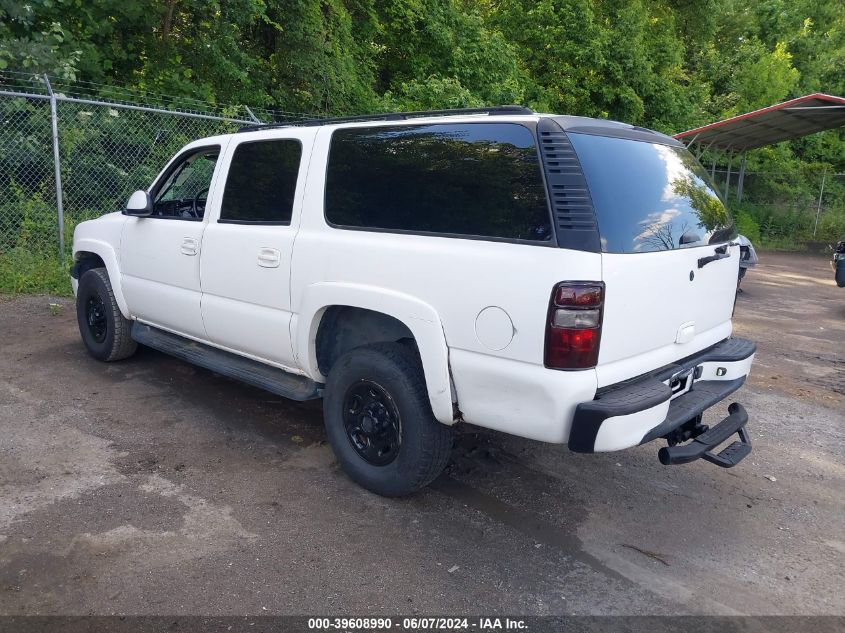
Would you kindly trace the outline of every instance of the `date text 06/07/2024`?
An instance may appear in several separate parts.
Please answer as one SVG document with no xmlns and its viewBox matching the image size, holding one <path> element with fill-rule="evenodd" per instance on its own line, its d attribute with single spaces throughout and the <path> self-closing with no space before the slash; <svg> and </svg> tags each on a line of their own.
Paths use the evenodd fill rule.
<svg viewBox="0 0 845 633">
<path fill-rule="evenodd" d="M 431 630 L 474 630 L 482 632 L 504 630 L 526 630 L 528 627 L 523 619 L 513 618 L 485 617 L 472 618 L 460 617 L 408 617 L 395 620 L 391 618 L 374 617 L 344 618 L 308 618 L 308 630 L 372 631 L 397 629 L 410 631 Z"/>
</svg>

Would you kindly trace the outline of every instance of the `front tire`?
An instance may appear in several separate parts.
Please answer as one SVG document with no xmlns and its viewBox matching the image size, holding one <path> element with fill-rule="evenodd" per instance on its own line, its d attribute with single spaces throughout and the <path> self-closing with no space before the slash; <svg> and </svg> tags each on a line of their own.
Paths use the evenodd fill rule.
<svg viewBox="0 0 845 633">
<path fill-rule="evenodd" d="M 381 343 L 353 349 L 339 358 L 329 373 L 324 402 L 324 415 L 327 434 L 336 456 L 343 469 L 356 483 L 377 494 L 392 497 L 408 495 L 426 486 L 440 474 L 448 463 L 452 445 L 452 429 L 434 419 L 426 389 L 423 372 L 417 355 L 406 346 L 396 343 Z"/>
<path fill-rule="evenodd" d="M 83 342 L 90 355 L 99 360 L 109 362 L 126 358 L 135 353 L 138 344 L 130 337 L 131 322 L 124 317 L 120 311 L 107 273 L 104 268 L 95 268 L 84 272 L 79 281 L 76 302 L 78 325 Z"/>
</svg>

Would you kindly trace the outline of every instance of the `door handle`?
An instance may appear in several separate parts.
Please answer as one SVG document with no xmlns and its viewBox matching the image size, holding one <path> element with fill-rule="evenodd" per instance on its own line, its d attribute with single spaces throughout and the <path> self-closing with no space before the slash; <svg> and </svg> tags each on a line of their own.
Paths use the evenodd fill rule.
<svg viewBox="0 0 845 633">
<path fill-rule="evenodd" d="M 275 268 L 279 267 L 281 260 L 281 255 L 279 249 L 264 247 L 259 250 L 258 257 L 258 265 L 267 268 Z"/>
<path fill-rule="evenodd" d="M 198 243 L 196 239 L 192 238 L 185 237 L 182 241 L 181 246 L 181 250 L 182 254 L 190 256 L 195 256 L 198 251 Z"/>
<path fill-rule="evenodd" d="M 731 257 L 730 253 L 727 249 L 727 245 L 722 247 L 717 247 L 715 250 L 715 254 L 710 256 L 704 257 L 698 259 L 698 268 L 700 269 L 712 262 Z"/>
<path fill-rule="evenodd" d="M 728 249 L 733 246 L 738 246 L 739 242 L 731 242 L 714 248 L 715 253 L 714 255 L 698 259 L 698 269 L 702 268 L 709 263 L 730 257 L 731 253 Z"/>
</svg>

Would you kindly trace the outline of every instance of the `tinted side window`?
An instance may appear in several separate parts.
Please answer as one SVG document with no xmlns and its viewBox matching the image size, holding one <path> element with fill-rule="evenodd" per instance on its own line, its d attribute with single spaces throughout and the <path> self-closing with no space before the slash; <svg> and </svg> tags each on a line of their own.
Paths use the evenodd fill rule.
<svg viewBox="0 0 845 633">
<path fill-rule="evenodd" d="M 550 215 L 534 137 L 525 126 L 506 123 L 474 123 L 470 124 L 437 124 L 416 126 L 340 129 L 333 134 L 329 158 L 325 200 L 327 220 L 334 225 L 404 231 L 532 240 L 549 240 L 551 236 Z"/>
<path fill-rule="evenodd" d="M 288 224 L 291 219 L 294 196 L 302 151 L 300 141 L 285 139 L 242 143 L 235 150 L 229 170 L 223 197 L 220 222 L 254 222 Z"/>
</svg>

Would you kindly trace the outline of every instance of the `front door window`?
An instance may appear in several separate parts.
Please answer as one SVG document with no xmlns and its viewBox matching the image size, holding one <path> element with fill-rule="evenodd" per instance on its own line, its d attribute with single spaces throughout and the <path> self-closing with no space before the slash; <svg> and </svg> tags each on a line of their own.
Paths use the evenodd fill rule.
<svg viewBox="0 0 845 633">
<path fill-rule="evenodd" d="M 178 218 L 192 220 L 202 220 L 204 213 L 208 194 L 214 170 L 219 153 L 219 149 L 215 147 L 195 152 L 186 157 L 174 166 L 155 193 L 152 217 Z"/>
</svg>

